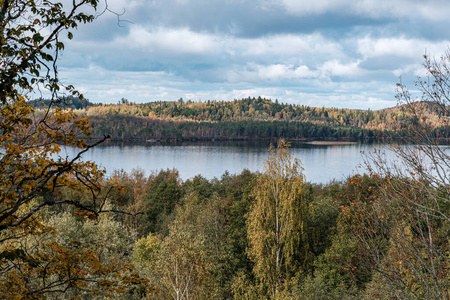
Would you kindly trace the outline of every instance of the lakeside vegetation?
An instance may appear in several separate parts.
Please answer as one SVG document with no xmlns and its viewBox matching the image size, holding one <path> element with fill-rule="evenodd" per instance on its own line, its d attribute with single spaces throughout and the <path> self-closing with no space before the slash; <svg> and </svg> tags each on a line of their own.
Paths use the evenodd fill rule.
<svg viewBox="0 0 450 300">
<path fill-rule="evenodd" d="M 417 265 L 408 265 L 423 248 L 420 235 L 426 233 L 428 227 L 416 227 L 413 212 L 403 198 L 386 200 L 386 189 L 402 186 L 407 180 L 371 175 L 357 175 L 344 181 L 320 185 L 305 182 L 298 163 L 293 160 L 285 145 L 270 152 L 264 173 L 255 173 L 245 170 L 240 174 L 223 174 L 220 178 L 208 180 L 199 175 L 186 181 L 181 180 L 176 169 L 164 170 L 145 176 L 143 170 L 135 170 L 130 173 L 115 171 L 111 178 L 101 181 L 102 191 L 98 197 L 108 209 L 128 213 L 104 214 L 98 216 L 81 214 L 76 208 L 68 209 L 58 206 L 44 210 L 36 217 L 44 227 L 52 226 L 57 231 L 31 234 L 24 241 L 24 252 L 31 256 L 37 255 L 37 241 L 57 242 L 70 251 L 81 249 L 98 258 L 98 263 L 109 268 L 127 270 L 136 278 L 112 294 L 104 293 L 101 288 L 95 292 L 99 300 L 108 295 L 122 299 L 187 299 L 187 295 L 192 299 L 390 299 L 396 297 L 390 288 L 391 282 L 378 273 L 379 263 L 398 270 L 404 285 L 404 290 L 420 299 L 426 299 L 427 290 L 418 283 L 424 279 L 429 280 L 427 270 L 416 270 Z M 437 280 L 445 282 L 448 276 L 448 223 L 434 219 L 432 223 L 437 253 L 442 260 L 435 265 Z M 91 283 L 82 289 L 75 286 L 56 297 L 47 294 L 46 299 L 68 299 L 73 295 L 88 296 L 97 284 Z M 50 196 L 70 201 L 89 198 L 89 191 L 64 188 L 59 196 Z M 30 268 L 31 274 L 14 275 L 39 287 L 41 265 Z M 404 197 L 416 197 L 416 201 L 426 201 L 419 185 L 396 192 Z M 396 222 L 401 220 L 408 236 L 403 237 L 416 248 L 404 249 L 394 241 L 404 242 Z M 443 214 L 449 214 L 448 198 L 446 194 L 439 202 Z M 53 261 L 45 266 L 50 270 L 58 265 Z M 8 283 L 15 279 L 4 275 L 3 282 Z M 70 264 L 70 270 L 79 271 L 76 264 Z M 271 189 L 275 184 L 279 189 L 275 195 Z M 19 266 L 25 267 L 28 261 L 19 261 Z M 114 272 L 101 277 L 117 276 Z M 372 243 L 377 244 L 376 248 L 367 247 Z M 42 250 L 49 256 L 52 250 Z"/>
</svg>

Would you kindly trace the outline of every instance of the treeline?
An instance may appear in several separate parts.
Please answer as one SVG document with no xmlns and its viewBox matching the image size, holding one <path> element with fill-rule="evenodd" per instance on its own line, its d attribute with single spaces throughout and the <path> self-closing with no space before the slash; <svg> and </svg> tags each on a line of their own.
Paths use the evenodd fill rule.
<svg viewBox="0 0 450 300">
<path fill-rule="evenodd" d="M 370 111 L 342 109 L 328 108 L 318 108 L 301 105 L 286 104 L 280 103 L 276 100 L 274 102 L 269 99 L 259 97 L 230 101 L 209 101 L 202 102 L 184 101 L 181 99 L 176 102 L 155 102 L 143 104 L 141 109 L 144 115 L 155 115 L 159 117 L 167 116 L 173 118 L 179 117 L 197 121 L 228 121 L 251 120 L 271 121 L 274 120 L 297 121 L 316 123 L 331 125 L 339 125 L 361 127 L 365 124 L 372 122 L 380 123 L 380 116 Z"/>
<path fill-rule="evenodd" d="M 168 118 L 176 120 L 195 121 L 209 121 L 213 122 L 250 120 L 255 121 L 291 121 L 308 122 L 318 124 L 349 126 L 370 129 L 379 129 L 384 130 L 380 124 L 388 125 L 390 115 L 389 111 L 382 110 L 378 111 L 329 108 L 319 108 L 302 105 L 284 104 L 277 101 L 274 102 L 269 99 L 259 97 L 257 98 L 247 98 L 239 100 L 227 101 L 220 101 L 210 100 L 202 102 L 185 101 L 181 99 L 177 101 L 160 101 L 142 104 L 136 104 L 123 100 L 118 104 L 98 105 L 89 111 L 89 115 L 109 115 L 113 114 L 128 115 L 147 117 Z"/>
<path fill-rule="evenodd" d="M 291 140 L 302 139 L 343 139 L 360 140 L 373 139 L 377 133 L 371 130 L 345 126 L 330 126 L 305 122 L 273 121 L 253 121 L 249 120 L 212 122 L 208 121 L 196 122 L 187 121 L 187 122 L 162 119 L 157 119 L 118 115 L 116 116 L 101 117 L 97 116 L 90 117 L 90 123 L 93 129 L 93 137 L 100 136 L 106 133 L 116 140 L 150 140 L 154 139 L 159 140 L 253 140 L 269 139 L 272 140 L 282 138 Z"/>
<path fill-rule="evenodd" d="M 77 97 L 72 96 L 68 96 L 66 97 L 60 98 L 54 101 L 48 100 L 50 99 L 45 99 L 41 98 L 29 101 L 28 100 L 28 104 L 29 104 L 36 108 L 41 109 L 48 107 L 51 105 L 54 107 L 58 107 L 64 109 L 87 109 L 85 108 L 95 105 L 92 103 L 87 99 L 81 99 Z"/>
<path fill-rule="evenodd" d="M 410 118 L 409 114 L 400 107 L 379 110 L 375 111 L 365 110 L 309 107 L 311 106 L 278 103 L 277 99 L 274 101 L 259 97 L 228 101 L 213 101 L 197 102 L 180 100 L 176 101 L 161 101 L 142 104 L 135 104 L 123 99 L 117 104 L 99 105 L 89 108 L 87 114 L 91 116 L 118 115 L 169 119 L 180 121 L 194 121 L 198 122 L 205 121 L 214 122 L 251 120 L 252 121 L 275 121 L 306 122 L 314 124 L 321 124 L 331 126 L 346 126 L 380 131 L 397 129 L 398 122 Z M 436 115 L 436 118 L 430 118 L 434 125 L 438 126 L 438 108 L 425 104 L 427 116 Z"/>
<path fill-rule="evenodd" d="M 394 133 L 401 136 L 407 136 L 409 130 L 414 130 L 414 126 L 419 122 L 418 117 L 427 119 L 431 131 L 445 140 L 448 136 L 448 117 L 444 115 L 441 108 L 426 102 L 416 103 L 416 109 L 421 112 L 412 116 L 410 108 L 407 112 L 402 106 L 378 111 L 329 108 L 319 108 L 300 105 L 284 104 L 259 97 L 230 101 L 213 101 L 197 102 L 180 100 L 176 101 L 163 101 L 140 104 L 135 104 L 123 98 L 116 104 L 93 104 L 86 100 L 81 100 L 71 97 L 58 100 L 55 106 L 73 109 L 80 115 L 89 117 L 93 129 L 92 134 L 95 139 L 109 134 L 113 140 L 230 140 L 274 140 L 282 138 L 292 140 L 314 139 L 349 140 L 364 140 L 381 139 Z M 40 100 L 31 102 L 35 107 L 43 109 L 42 103 L 48 106 L 49 100 Z"/>
<path fill-rule="evenodd" d="M 301 105 L 283 104 L 259 97 L 230 101 L 212 101 L 198 102 L 178 100 L 170 102 L 162 101 L 143 104 L 130 103 L 124 99 L 118 104 L 98 105 L 79 112 L 90 118 L 94 136 L 101 136 L 106 133 L 111 135 L 113 139 L 171 140 L 202 139 L 240 140 L 271 139 L 285 138 L 293 140 L 298 139 L 349 139 L 353 140 L 372 139 L 380 134 L 385 128 L 387 114 L 369 111 L 325 108 L 315 108 Z"/>
</svg>

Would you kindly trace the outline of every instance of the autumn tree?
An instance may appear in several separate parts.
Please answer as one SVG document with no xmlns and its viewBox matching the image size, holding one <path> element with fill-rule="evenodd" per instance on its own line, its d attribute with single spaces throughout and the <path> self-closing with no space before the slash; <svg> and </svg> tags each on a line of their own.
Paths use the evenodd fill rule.
<svg viewBox="0 0 450 300">
<path fill-rule="evenodd" d="M 19 259 L 5 259 L 0 266 L 0 294 L 4 300 L 16 297 L 20 299 L 71 299 L 79 297 L 93 299 L 102 299 L 113 296 L 130 299 L 140 299 L 145 295 L 148 288 L 146 281 L 140 279 L 131 264 L 129 257 L 136 233 L 113 219 L 113 214 L 101 214 L 98 219 L 88 219 L 68 211 L 50 216 L 42 210 L 39 218 L 47 230 L 38 234 L 29 234 L 18 241 L 14 241 L 12 245 L 20 244 L 20 248 L 16 251 Z M 7 247 L 9 243 L 4 241 L 2 248 Z"/>
<path fill-rule="evenodd" d="M 73 38 L 73 32 L 80 24 L 92 22 L 97 14 L 98 0 L 51 1 L 47 0 L 0 0 L 0 274 L 2 282 L 0 298 L 41 298 L 47 293 L 65 293 L 73 287 L 86 287 L 87 282 L 92 280 L 100 284 L 107 282 L 93 275 L 107 274 L 111 269 L 102 266 L 99 258 L 94 252 L 57 242 L 37 244 L 35 251 L 28 251 L 24 244 L 31 237 L 47 236 L 52 228 L 45 223 L 45 208 L 64 205 L 73 207 L 73 212 L 88 218 L 95 218 L 104 210 L 104 201 L 96 197 L 99 187 L 98 181 L 104 173 L 91 162 L 80 162 L 81 155 L 105 139 L 90 144 L 78 135 L 90 136 L 90 129 L 87 118 L 80 118 L 72 111 L 59 108 L 57 104 L 68 95 L 83 98 L 70 84 L 66 86 L 60 81 L 58 73 L 58 58 L 65 46 L 64 40 Z M 88 189 L 90 198 L 67 199 L 62 192 L 63 187 L 77 190 Z M 44 95 L 51 100 L 45 109 L 38 111 L 28 103 L 29 97 L 34 97 Z M 79 152 L 73 157 L 59 156 L 60 150 L 66 146 L 78 148 Z M 21 274 L 38 274 L 43 285 L 27 283 L 32 279 L 19 276 Z M 110 284 L 105 284 L 103 292 L 108 293 Z M 50 265 L 55 265 L 56 269 L 50 270 Z"/>
<path fill-rule="evenodd" d="M 149 280 L 150 284 L 156 288 L 155 299 L 173 299 L 177 300 L 196 299 L 208 299 L 215 298 L 212 294 L 212 284 L 210 271 L 211 265 L 207 258 L 204 245 L 205 239 L 203 236 L 195 234 L 182 224 L 174 224 L 169 227 L 170 233 L 164 237 L 150 233 L 147 237 L 141 238 L 136 244 L 134 252 L 135 262 L 139 269 Z"/>
<path fill-rule="evenodd" d="M 415 85 L 421 94 L 414 96 L 403 84 L 399 84 L 397 97 L 404 116 L 398 124 L 398 129 L 402 134 L 400 138 L 395 137 L 390 147 L 396 155 L 396 160 L 387 163 L 381 152 L 375 152 L 368 164 L 369 170 L 379 178 L 378 185 L 382 195 L 373 208 L 371 218 L 377 221 L 366 225 L 368 230 L 358 236 L 373 260 L 377 281 L 371 287 L 388 297 L 400 299 L 450 299 L 450 281 L 449 271 L 450 265 L 450 241 L 447 236 L 450 229 L 450 179 L 449 175 L 450 157 L 447 149 L 448 137 L 442 134 L 448 128 L 450 113 L 449 107 L 450 81 L 450 51 L 438 59 L 433 58 L 426 54 L 424 58 L 425 78 L 418 78 Z M 433 116 L 439 120 L 442 128 L 433 128 L 428 111 L 433 111 Z M 388 243 L 377 243 L 376 237 L 378 232 L 385 232 Z M 363 214 L 358 217 L 363 220 L 368 218 Z M 397 141 L 408 142 L 404 144 Z"/>
<path fill-rule="evenodd" d="M 275 298 L 283 289 L 283 285 L 287 284 L 290 279 L 306 265 L 310 263 L 311 256 L 307 240 L 307 218 L 311 211 L 311 206 L 304 193 L 304 177 L 299 159 L 293 159 L 288 149 L 288 145 L 284 140 L 280 140 L 276 149 L 271 147 L 269 151 L 269 156 L 265 163 L 264 172 L 260 177 L 254 189 L 253 194 L 256 199 L 250 210 L 248 222 L 249 255 L 254 264 L 254 272 L 256 276 L 263 284 L 268 286 L 269 294 Z"/>
</svg>

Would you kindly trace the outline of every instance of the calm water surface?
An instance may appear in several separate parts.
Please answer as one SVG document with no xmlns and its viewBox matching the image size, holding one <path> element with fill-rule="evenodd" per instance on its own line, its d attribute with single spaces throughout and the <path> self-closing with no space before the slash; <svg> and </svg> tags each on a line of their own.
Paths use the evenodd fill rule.
<svg viewBox="0 0 450 300">
<path fill-rule="evenodd" d="M 142 168 L 148 176 L 153 171 L 170 168 L 175 168 L 179 171 L 181 179 L 185 180 L 200 174 L 207 179 L 218 178 L 227 171 L 231 174 L 239 174 L 245 169 L 252 171 L 263 171 L 264 161 L 268 155 L 269 144 L 227 143 L 193 143 L 191 144 L 168 145 L 148 144 L 110 144 L 97 147 L 84 154 L 82 159 L 94 161 L 107 170 L 107 175 L 111 174 L 114 169 L 118 170 L 122 169 L 128 172 L 136 168 Z M 295 144 L 290 150 L 296 158 L 300 159 L 303 165 L 307 181 L 318 183 L 326 183 L 334 179 L 340 180 L 357 173 L 364 173 L 364 169 L 360 168 L 363 164 L 364 160 L 361 152 L 369 153 L 380 145 L 369 144 L 335 145 L 320 146 L 304 144 Z M 66 149 L 64 155 L 71 156 L 75 153 L 73 149 Z"/>
</svg>

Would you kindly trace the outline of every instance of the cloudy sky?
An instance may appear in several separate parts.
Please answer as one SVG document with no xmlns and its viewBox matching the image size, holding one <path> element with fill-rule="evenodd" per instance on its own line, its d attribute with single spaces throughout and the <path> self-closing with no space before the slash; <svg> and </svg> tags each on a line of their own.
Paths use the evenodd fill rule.
<svg viewBox="0 0 450 300">
<path fill-rule="evenodd" d="M 66 83 L 73 84 L 94 103 L 117 103 L 122 97 L 137 103 L 164 100 L 190 99 L 195 101 L 236 99 L 262 96 L 285 103 L 344 108 L 378 109 L 395 106 L 395 85 L 402 75 L 402 81 L 412 88 L 414 79 L 423 74 L 422 55 L 426 52 L 438 57 L 445 52 L 450 43 L 450 3 L 446 0 L 213 0 L 108 0 L 109 8 L 117 12 L 125 12 L 118 26 L 116 15 L 105 13 L 92 24 L 82 25 L 74 34 L 74 39 L 68 42 L 60 63 L 60 75 Z"/>
</svg>

